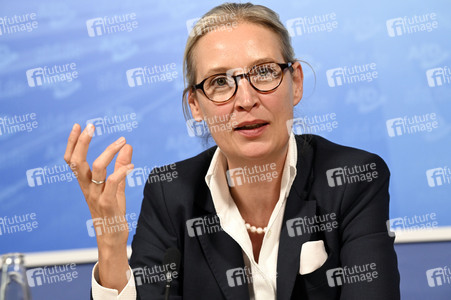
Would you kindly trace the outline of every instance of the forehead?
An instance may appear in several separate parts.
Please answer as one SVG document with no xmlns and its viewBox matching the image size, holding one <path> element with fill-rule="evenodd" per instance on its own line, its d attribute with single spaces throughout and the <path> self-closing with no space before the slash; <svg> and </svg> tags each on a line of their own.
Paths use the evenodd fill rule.
<svg viewBox="0 0 451 300">
<path fill-rule="evenodd" d="M 199 40 L 194 50 L 194 61 L 197 79 L 203 78 L 213 74 L 235 68 L 252 66 L 257 61 L 265 60 L 279 62 L 283 62 L 283 58 L 281 50 L 281 43 L 279 38 L 276 33 L 269 29 L 260 25 L 249 23 L 239 23 L 235 28 L 230 31 L 225 31 L 209 32 Z"/>
</svg>

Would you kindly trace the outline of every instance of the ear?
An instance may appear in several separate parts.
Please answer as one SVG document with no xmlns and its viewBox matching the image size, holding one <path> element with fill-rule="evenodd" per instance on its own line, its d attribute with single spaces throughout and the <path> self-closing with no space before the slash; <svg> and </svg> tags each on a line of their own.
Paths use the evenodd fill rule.
<svg viewBox="0 0 451 300">
<path fill-rule="evenodd" d="M 190 107 L 191 113 L 194 119 L 199 122 L 202 120 L 203 120 L 203 115 L 200 107 L 199 102 L 196 96 L 196 92 L 192 89 L 190 89 L 188 93 L 188 102 Z"/>
<path fill-rule="evenodd" d="M 302 67 L 300 63 L 301 62 L 296 61 L 292 66 L 293 70 L 292 74 L 293 86 L 293 91 L 294 101 L 293 106 L 295 106 L 301 101 L 303 94 L 303 79 L 304 77 Z"/>
</svg>

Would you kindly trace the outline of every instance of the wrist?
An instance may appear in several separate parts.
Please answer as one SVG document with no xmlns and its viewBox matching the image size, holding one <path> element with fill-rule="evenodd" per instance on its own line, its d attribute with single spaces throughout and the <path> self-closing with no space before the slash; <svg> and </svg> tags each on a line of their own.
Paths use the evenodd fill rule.
<svg viewBox="0 0 451 300">
<path fill-rule="evenodd" d="M 99 250 L 98 269 L 98 282 L 101 286 L 112 289 L 116 289 L 120 293 L 126 285 L 129 280 L 130 276 L 130 269 L 127 254 L 126 247 L 117 247 L 114 249 L 105 249 Z"/>
<path fill-rule="evenodd" d="M 128 260 L 127 253 L 127 244 L 120 244 L 98 243 L 98 256 L 99 262 L 104 261 L 115 260 L 120 259 L 124 259 Z"/>
</svg>

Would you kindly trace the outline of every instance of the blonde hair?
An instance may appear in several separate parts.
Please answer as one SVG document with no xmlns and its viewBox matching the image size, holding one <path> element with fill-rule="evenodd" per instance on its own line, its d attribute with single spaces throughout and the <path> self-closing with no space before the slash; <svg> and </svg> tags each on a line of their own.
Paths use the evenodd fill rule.
<svg viewBox="0 0 451 300">
<path fill-rule="evenodd" d="M 292 47 L 290 37 L 288 31 L 280 20 L 278 14 L 272 10 L 262 5 L 255 5 L 251 3 L 225 3 L 215 7 L 206 13 L 194 26 L 187 41 L 184 54 L 183 69 L 185 88 L 183 92 L 182 102 L 185 119 L 190 119 L 192 117 L 188 102 L 188 93 L 196 83 L 195 80 L 196 69 L 194 63 L 194 50 L 197 43 L 203 35 L 211 31 L 215 31 L 222 26 L 230 26 L 231 22 L 239 23 L 240 22 L 246 22 L 261 25 L 277 34 L 280 39 L 280 43 L 283 59 L 287 62 L 295 62 L 294 51 Z"/>
</svg>

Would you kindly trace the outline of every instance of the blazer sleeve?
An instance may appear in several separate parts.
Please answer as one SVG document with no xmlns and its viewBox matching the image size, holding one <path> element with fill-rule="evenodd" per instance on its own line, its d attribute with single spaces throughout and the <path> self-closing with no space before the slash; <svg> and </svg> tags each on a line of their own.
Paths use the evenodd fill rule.
<svg viewBox="0 0 451 300">
<path fill-rule="evenodd" d="M 133 270 L 137 292 L 137 299 L 164 299 L 165 287 L 166 282 L 164 272 L 163 259 L 167 249 L 173 247 L 177 248 L 181 251 L 176 232 L 168 211 L 162 185 L 160 182 L 151 183 L 147 182 L 144 189 L 144 197 L 136 231 L 132 243 L 132 254 L 130 260 L 130 265 Z M 170 290 L 170 299 L 181 299 L 182 294 L 181 283 L 182 266 L 177 273 L 172 273 L 173 277 Z M 167 265 L 165 269 L 170 269 Z M 183 252 L 181 261 L 183 261 Z"/>
<path fill-rule="evenodd" d="M 375 277 L 359 283 L 343 284 L 340 299 L 350 300 L 355 299 L 362 299 L 362 294 L 368 300 L 376 299 L 393 300 L 400 300 L 399 284 L 400 278 L 397 266 L 397 257 L 394 248 L 394 238 L 389 236 L 385 222 L 389 219 L 389 181 L 390 173 L 386 163 L 378 156 L 372 154 L 366 158 L 368 164 L 376 163 L 377 178 L 369 182 L 348 183 L 345 189 L 341 206 L 341 245 L 340 257 L 343 268 L 347 268 L 351 274 L 354 267 L 367 268 Z"/>
</svg>

